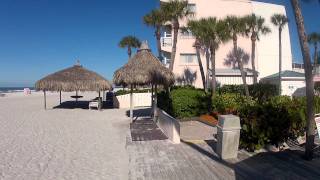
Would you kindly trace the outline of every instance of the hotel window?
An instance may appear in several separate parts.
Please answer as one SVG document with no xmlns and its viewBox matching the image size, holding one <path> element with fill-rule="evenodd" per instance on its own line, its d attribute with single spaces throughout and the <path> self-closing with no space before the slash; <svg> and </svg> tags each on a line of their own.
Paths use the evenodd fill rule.
<svg viewBox="0 0 320 180">
<path fill-rule="evenodd" d="M 190 3 L 189 5 L 188 3 L 188 8 L 190 12 L 195 13 L 196 13 L 196 4 Z"/>
<path fill-rule="evenodd" d="M 190 64 L 195 63 L 197 56 L 196 58 L 196 54 L 180 54 L 180 59 L 183 64 Z"/>
</svg>

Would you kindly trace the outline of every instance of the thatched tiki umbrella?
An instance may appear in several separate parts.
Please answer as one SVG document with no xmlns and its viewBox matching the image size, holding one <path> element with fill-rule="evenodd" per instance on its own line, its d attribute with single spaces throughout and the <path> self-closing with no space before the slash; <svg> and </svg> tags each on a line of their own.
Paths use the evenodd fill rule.
<svg viewBox="0 0 320 180">
<path fill-rule="evenodd" d="M 55 91 L 60 92 L 60 105 L 61 103 L 61 91 L 69 92 L 74 91 L 78 92 L 79 91 L 95 91 L 99 92 L 99 101 L 100 99 L 100 91 L 103 91 L 111 89 L 110 83 L 104 78 L 100 75 L 92 71 L 88 70 L 83 67 L 78 63 L 72 67 L 62 70 L 47 76 L 40 80 L 36 82 L 35 87 L 38 90 L 43 90 L 44 94 L 44 107 L 46 110 L 46 91 Z"/>
<path fill-rule="evenodd" d="M 132 92 L 133 86 L 140 85 L 151 85 L 149 84 L 155 85 L 155 94 L 157 90 L 157 85 L 161 85 L 168 86 L 172 85 L 174 82 L 174 77 L 173 73 L 166 68 L 162 64 L 151 52 L 147 43 L 143 42 L 140 48 L 136 54 L 122 67 L 116 71 L 115 70 L 113 81 L 114 79 L 114 83 L 118 85 L 129 86 L 131 90 L 130 95 L 130 117 L 133 121 L 133 97 Z M 155 95 L 154 107 L 154 112 L 156 112 L 156 106 L 157 100 Z"/>
</svg>

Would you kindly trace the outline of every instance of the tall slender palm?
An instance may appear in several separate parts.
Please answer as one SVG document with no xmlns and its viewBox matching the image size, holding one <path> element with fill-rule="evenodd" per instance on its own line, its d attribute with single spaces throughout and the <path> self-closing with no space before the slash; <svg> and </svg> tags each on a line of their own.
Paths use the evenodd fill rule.
<svg viewBox="0 0 320 180">
<path fill-rule="evenodd" d="M 233 54 L 235 58 L 238 58 L 245 57 L 241 55 L 243 55 L 244 51 L 240 52 L 243 49 L 238 49 L 237 40 L 238 42 L 238 36 L 240 35 L 244 35 L 246 31 L 246 27 L 244 18 L 240 18 L 235 16 L 227 16 L 224 20 L 224 21 L 226 24 L 227 31 L 229 34 L 230 38 L 232 38 L 233 44 Z M 235 63 L 232 65 L 234 69 L 235 68 L 235 64 L 238 63 L 240 69 L 243 82 L 246 96 L 249 97 L 249 92 L 246 80 L 245 74 L 243 70 L 243 64 L 241 59 L 234 59 L 236 60 L 232 62 Z"/>
<path fill-rule="evenodd" d="M 305 155 L 306 159 L 311 160 L 313 157 L 314 140 L 315 136 L 314 111 L 313 107 L 314 99 L 314 87 L 312 71 L 311 58 L 305 29 L 304 22 L 300 6 L 299 0 L 291 0 L 291 4 L 293 9 L 297 27 L 299 38 L 301 50 L 303 57 L 305 71 L 306 85 L 307 108 L 307 127 L 306 138 Z"/>
<path fill-rule="evenodd" d="M 216 65 L 215 61 L 216 57 L 216 51 L 219 47 L 220 44 L 228 40 L 229 38 L 229 34 L 227 33 L 225 23 L 222 22 L 213 17 L 208 17 L 210 18 L 204 18 L 199 20 L 199 24 L 200 22 L 201 24 L 203 32 L 204 45 L 205 43 L 208 47 L 209 45 L 210 56 L 211 66 L 212 78 L 211 82 L 212 90 L 212 98 L 216 93 L 216 73 L 215 69 Z"/>
<path fill-rule="evenodd" d="M 317 65 L 318 57 L 318 43 L 320 43 L 320 34 L 315 32 L 314 32 L 308 35 L 308 42 L 314 46 L 314 65 Z"/>
<path fill-rule="evenodd" d="M 170 2 L 162 2 L 160 5 L 160 10 L 164 13 L 165 13 L 167 18 L 171 21 L 173 30 L 173 39 L 171 57 L 171 62 L 169 68 L 172 72 L 175 60 L 177 45 L 178 38 L 178 34 L 180 26 L 179 20 L 194 14 L 189 10 L 188 5 L 188 1 L 172 0 L 168 1 Z"/>
<path fill-rule="evenodd" d="M 122 38 L 120 42 L 119 43 L 119 47 L 123 48 L 127 48 L 127 52 L 130 59 L 131 58 L 132 52 L 132 48 L 139 48 L 141 44 L 141 41 L 137 38 L 133 36 L 127 36 L 123 38 Z"/>
<path fill-rule="evenodd" d="M 252 69 L 254 73 L 254 78 L 253 80 L 255 85 L 257 82 L 257 72 L 255 66 L 255 59 L 256 43 L 257 39 L 259 41 L 260 34 L 261 35 L 265 35 L 271 31 L 265 24 L 265 20 L 264 18 L 260 16 L 256 16 L 255 14 L 252 14 L 245 17 L 246 29 L 246 35 L 248 36 L 250 35 L 252 46 L 251 57 Z"/>
<path fill-rule="evenodd" d="M 193 20 L 188 22 L 186 30 L 190 30 L 196 38 L 194 45 L 194 48 L 195 46 L 198 61 L 200 72 L 202 80 L 202 83 L 205 90 L 207 93 L 206 79 L 205 75 L 201 58 L 201 47 L 203 46 L 204 38 L 205 38 L 203 34 L 203 29 L 202 24 L 195 20 Z"/>
<path fill-rule="evenodd" d="M 285 26 L 286 25 L 287 25 L 289 20 L 288 19 L 285 15 L 281 14 L 274 14 L 271 18 L 271 22 L 276 26 L 278 27 L 279 33 L 279 75 L 278 73 L 279 77 L 278 76 L 279 80 L 279 95 L 281 95 L 281 87 L 282 81 L 281 81 L 282 63 L 282 31 Z"/>
<path fill-rule="evenodd" d="M 246 77 L 244 69 L 244 64 L 246 64 L 248 63 L 250 59 L 250 55 L 241 48 L 237 48 L 237 49 L 235 52 L 234 49 L 229 52 L 224 62 L 225 65 L 230 66 L 234 66 L 232 67 L 240 70 L 243 83 L 243 84 L 245 88 L 245 93 L 247 98 L 249 98 L 249 92 L 246 80 Z"/>
<path fill-rule="evenodd" d="M 154 28 L 155 30 L 155 35 L 157 42 L 158 55 L 161 60 L 161 55 L 162 54 L 161 51 L 161 30 L 162 26 L 166 23 L 167 19 L 165 14 L 160 10 L 158 9 L 154 9 L 156 10 L 153 10 L 148 14 L 143 17 L 143 20 L 146 25 Z"/>
</svg>

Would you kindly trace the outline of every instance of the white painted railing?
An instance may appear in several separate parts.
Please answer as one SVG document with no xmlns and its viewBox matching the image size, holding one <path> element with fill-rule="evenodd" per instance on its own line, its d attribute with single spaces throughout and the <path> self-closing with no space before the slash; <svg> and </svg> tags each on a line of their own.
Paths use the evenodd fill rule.
<svg viewBox="0 0 320 180">
<path fill-rule="evenodd" d="M 162 37 L 161 40 L 161 46 L 164 47 L 171 47 L 172 45 L 172 37 Z"/>
<path fill-rule="evenodd" d="M 164 111 L 161 109 L 157 108 L 157 125 L 168 138 L 171 142 L 175 144 L 179 144 L 180 142 L 180 125 L 179 121 L 169 115 Z"/>
<path fill-rule="evenodd" d="M 133 93 L 133 106 L 136 107 L 146 107 L 151 106 L 151 93 Z M 130 108 L 130 94 L 124 94 L 126 95 L 115 96 L 114 99 L 114 107 L 119 108 Z"/>
</svg>

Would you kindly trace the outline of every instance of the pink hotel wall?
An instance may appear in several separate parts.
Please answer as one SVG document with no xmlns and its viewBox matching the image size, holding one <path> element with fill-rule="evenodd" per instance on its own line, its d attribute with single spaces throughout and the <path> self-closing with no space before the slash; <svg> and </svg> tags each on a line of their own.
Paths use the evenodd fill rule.
<svg viewBox="0 0 320 180">
<path fill-rule="evenodd" d="M 285 8 L 282 6 L 264 3 L 253 2 L 248 0 L 189 0 L 189 3 L 193 3 L 196 4 L 196 15 L 190 19 L 197 19 L 205 17 L 216 17 L 221 19 L 229 15 L 243 16 L 254 13 L 263 16 L 271 29 L 272 29 L 272 33 L 262 38 L 260 42 L 257 43 L 256 67 L 260 74 L 260 78 L 277 72 L 278 66 L 278 48 L 277 39 L 278 35 L 277 28 L 274 27 L 269 23 L 271 14 L 277 12 L 285 14 Z M 187 68 L 194 72 L 197 71 L 197 78 L 194 84 L 197 87 L 202 87 L 201 79 L 197 60 L 192 64 L 183 64 L 180 59 L 180 54 L 187 53 L 195 53 L 195 50 L 193 46 L 194 42 L 193 38 L 189 39 L 183 38 L 179 34 L 178 40 L 176 58 L 174 66 L 174 72 L 177 77 L 182 75 L 185 69 Z M 230 67 L 225 66 L 223 63 L 226 56 L 233 48 L 232 41 L 222 44 L 216 53 L 216 69 L 229 69 Z M 284 69 L 291 69 L 291 48 L 288 28 L 283 32 L 284 36 L 284 54 L 285 58 Z M 238 42 L 238 46 L 242 48 L 251 55 L 251 43 L 250 38 L 243 37 L 239 37 Z M 204 67 L 206 67 L 206 60 L 204 55 L 202 55 L 202 62 Z M 188 20 L 181 20 L 181 26 L 185 26 Z M 169 52 L 171 51 L 171 47 L 164 47 L 163 50 Z M 251 68 L 251 63 L 250 61 L 246 67 Z M 269 54 L 265 51 L 272 52 Z"/>
</svg>

